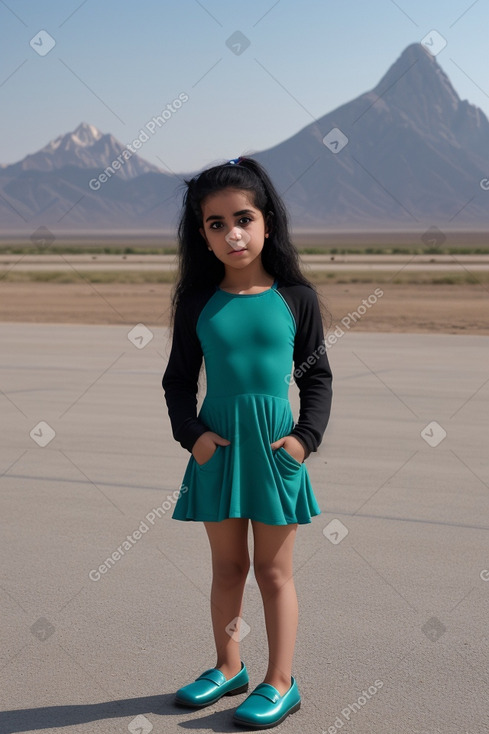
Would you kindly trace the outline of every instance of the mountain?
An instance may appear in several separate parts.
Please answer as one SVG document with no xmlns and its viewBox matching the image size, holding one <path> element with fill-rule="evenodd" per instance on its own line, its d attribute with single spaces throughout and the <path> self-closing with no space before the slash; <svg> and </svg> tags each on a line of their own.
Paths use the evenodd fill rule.
<svg viewBox="0 0 489 734">
<path fill-rule="evenodd" d="M 111 134 L 103 134 L 94 126 L 83 122 L 72 132 L 58 137 L 39 151 L 12 165 L 0 167 L 0 220 L 3 232 L 31 232 L 41 226 L 59 230 L 130 229 L 141 231 L 154 228 L 167 230 L 175 226 L 179 205 L 178 179 L 163 172 L 120 143 Z M 102 183 L 99 176 L 118 159 L 117 169 L 113 168 Z"/>
<path fill-rule="evenodd" d="M 436 226 L 443 230 L 486 228 L 489 223 L 488 193 L 479 184 L 489 176 L 489 121 L 480 109 L 459 97 L 438 62 L 420 43 L 409 45 L 374 88 L 315 121 L 278 145 L 254 155 L 268 170 L 289 209 L 295 229 L 370 229 L 393 228 L 417 229 Z M 172 230 L 175 226 L 181 202 L 181 177 L 168 175 L 131 152 L 110 134 L 103 134 L 93 126 L 82 122 L 73 132 L 56 138 L 41 150 L 12 165 L 0 167 L 0 219 L 4 230 L 31 232 L 39 226 L 57 229 L 124 229 L 142 232 L 146 229 Z M 104 169 L 119 158 L 123 163 L 97 189 L 92 186 Z"/>
<path fill-rule="evenodd" d="M 489 218 L 487 193 L 481 189 L 480 182 L 489 173 L 489 121 L 480 109 L 460 99 L 435 58 L 420 44 L 411 44 L 373 89 L 321 118 L 287 140 L 257 156 L 280 185 L 290 209 L 292 220 L 310 227 L 380 224 L 398 226 L 440 225 L 458 227 L 488 226 Z M 337 127 L 348 139 L 347 145 L 335 155 L 322 143 L 324 136 Z"/>
<path fill-rule="evenodd" d="M 8 167 L 11 173 L 19 173 L 23 171 L 50 171 L 61 170 L 68 166 L 89 169 L 102 169 L 106 167 L 120 155 L 125 147 L 109 134 L 103 134 L 95 126 L 82 122 L 73 132 L 58 137 L 36 153 L 25 157 L 21 162 Z M 161 173 L 160 169 L 145 161 L 135 153 L 120 169 L 119 177 L 128 180 L 146 173 Z"/>
</svg>

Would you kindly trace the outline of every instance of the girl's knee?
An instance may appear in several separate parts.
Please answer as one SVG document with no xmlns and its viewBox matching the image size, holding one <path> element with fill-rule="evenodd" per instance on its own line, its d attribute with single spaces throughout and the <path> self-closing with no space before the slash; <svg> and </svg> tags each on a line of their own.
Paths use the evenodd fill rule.
<svg viewBox="0 0 489 734">
<path fill-rule="evenodd" d="M 241 560 L 236 560 L 224 559 L 213 562 L 213 581 L 218 583 L 222 587 L 232 587 L 240 583 L 245 583 L 249 571 L 250 565 L 249 559 L 244 558 Z"/>
<path fill-rule="evenodd" d="M 292 570 L 273 564 L 255 564 L 254 567 L 255 577 L 257 581 L 258 585 L 261 589 L 278 590 L 286 584 L 292 577 Z"/>
</svg>

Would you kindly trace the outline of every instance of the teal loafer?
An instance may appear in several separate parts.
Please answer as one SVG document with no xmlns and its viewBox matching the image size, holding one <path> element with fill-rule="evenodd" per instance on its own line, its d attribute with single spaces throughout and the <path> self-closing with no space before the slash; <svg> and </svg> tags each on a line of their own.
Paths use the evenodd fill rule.
<svg viewBox="0 0 489 734">
<path fill-rule="evenodd" d="M 279 725 L 285 718 L 299 709 L 301 704 L 301 700 L 296 681 L 292 676 L 290 689 L 282 697 L 275 687 L 265 683 L 259 684 L 240 706 L 235 711 L 233 721 L 237 724 L 258 729 L 265 729 Z"/>
<path fill-rule="evenodd" d="M 224 696 L 230 696 L 239 694 L 248 690 L 249 679 L 246 667 L 242 661 L 242 666 L 240 672 L 228 681 L 221 671 L 216 668 L 209 669 L 205 671 L 193 682 L 181 688 L 176 692 L 175 699 L 175 704 L 196 708 L 201 708 L 214 703 Z"/>
</svg>

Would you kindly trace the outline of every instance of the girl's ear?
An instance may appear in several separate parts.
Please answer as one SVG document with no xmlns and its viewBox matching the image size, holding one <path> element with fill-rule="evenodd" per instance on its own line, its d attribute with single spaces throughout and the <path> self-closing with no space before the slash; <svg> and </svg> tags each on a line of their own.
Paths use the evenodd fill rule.
<svg viewBox="0 0 489 734">
<path fill-rule="evenodd" d="M 272 211 L 268 211 L 265 218 L 266 233 L 269 235 L 273 230 L 273 217 L 274 215 Z"/>
<path fill-rule="evenodd" d="M 203 228 L 199 228 L 199 231 L 201 235 L 207 244 L 207 238 L 205 234 L 205 232 Z"/>
</svg>

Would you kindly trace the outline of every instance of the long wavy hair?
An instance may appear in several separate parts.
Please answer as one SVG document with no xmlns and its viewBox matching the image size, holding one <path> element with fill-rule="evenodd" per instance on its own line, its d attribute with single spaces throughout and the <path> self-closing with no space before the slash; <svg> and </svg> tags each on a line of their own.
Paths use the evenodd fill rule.
<svg viewBox="0 0 489 734">
<path fill-rule="evenodd" d="M 225 265 L 207 248 L 207 244 L 199 230 L 203 225 L 202 207 L 205 199 L 216 192 L 229 188 L 247 191 L 254 207 L 260 210 L 268 227 L 269 236 L 265 241 L 261 254 L 262 264 L 266 271 L 286 285 L 303 284 L 315 289 L 313 285 L 301 272 L 298 253 L 290 238 L 288 213 L 281 199 L 264 168 L 256 161 L 248 157 L 240 157 L 235 161 L 212 167 L 184 182 L 183 207 L 178 228 L 178 252 L 179 268 L 177 281 L 173 290 L 171 316 L 172 324 L 179 299 L 187 293 L 216 286 L 224 279 Z"/>
</svg>

